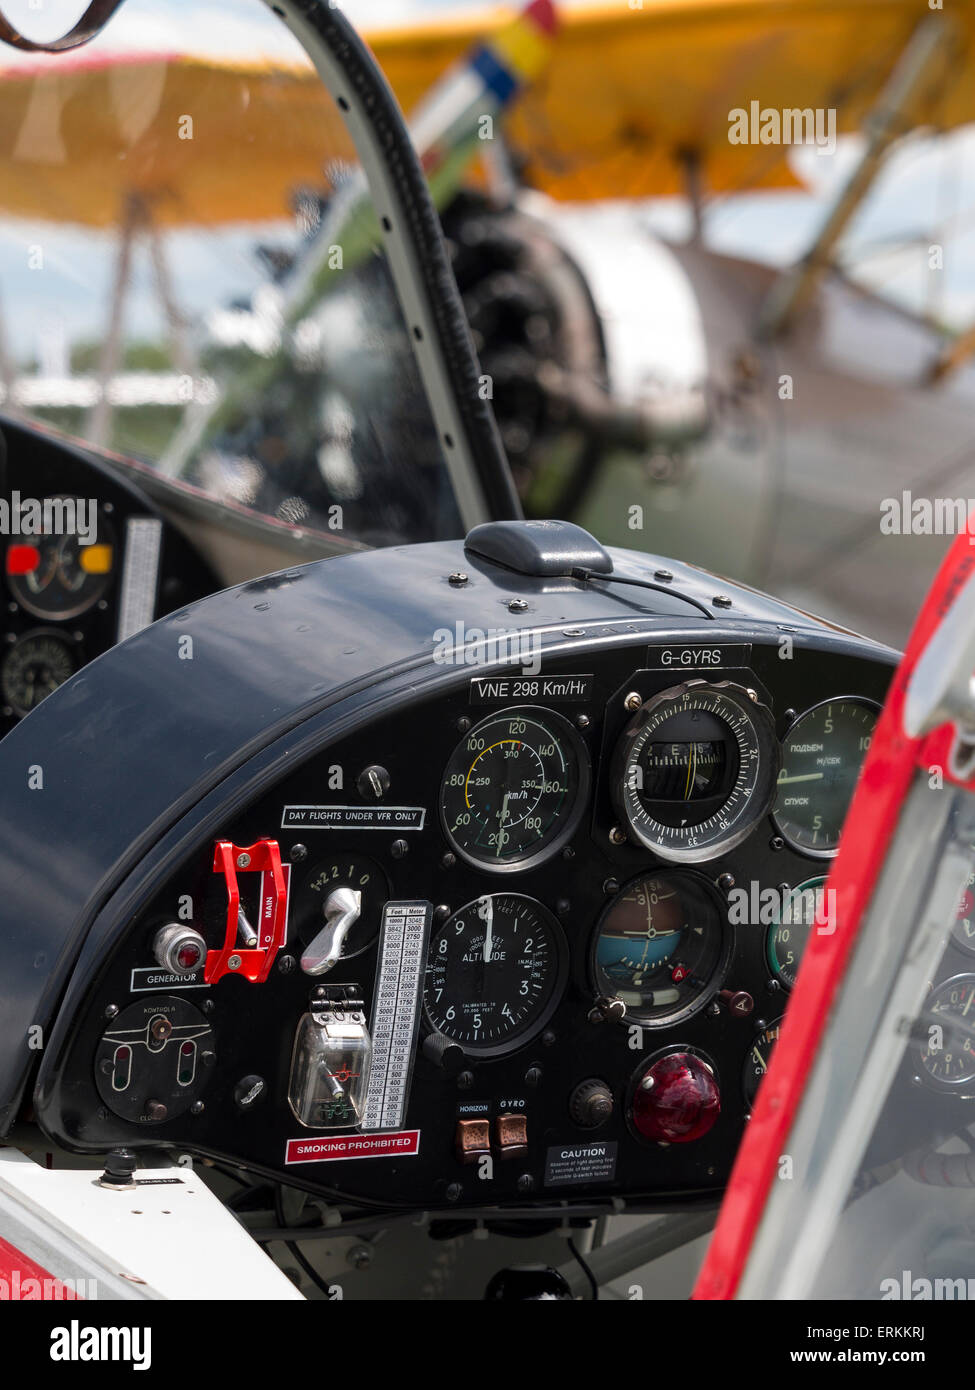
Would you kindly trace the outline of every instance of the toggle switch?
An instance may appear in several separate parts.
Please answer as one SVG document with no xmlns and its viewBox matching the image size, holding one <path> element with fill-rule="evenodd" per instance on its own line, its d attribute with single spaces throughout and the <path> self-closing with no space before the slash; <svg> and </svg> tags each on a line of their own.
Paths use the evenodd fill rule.
<svg viewBox="0 0 975 1390">
<path fill-rule="evenodd" d="M 528 1153 L 527 1118 L 524 1114 L 507 1114 L 497 1115 L 495 1122 L 495 1134 L 499 1157 L 503 1160 L 523 1157 Z"/>
<path fill-rule="evenodd" d="M 361 891 L 340 886 L 330 893 L 323 908 L 326 923 L 301 955 L 301 968 L 307 974 L 316 976 L 329 972 L 341 958 L 343 946 L 348 933 L 361 916 Z"/>
<path fill-rule="evenodd" d="M 490 1153 L 490 1135 L 489 1120 L 485 1118 L 462 1119 L 458 1122 L 455 1134 L 455 1150 L 458 1161 L 466 1165 L 474 1164 L 482 1157 Z"/>
</svg>

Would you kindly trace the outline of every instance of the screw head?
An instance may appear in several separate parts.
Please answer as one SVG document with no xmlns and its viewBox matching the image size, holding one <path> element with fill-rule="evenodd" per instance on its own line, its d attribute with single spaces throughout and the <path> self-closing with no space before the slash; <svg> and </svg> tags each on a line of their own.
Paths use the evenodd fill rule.
<svg viewBox="0 0 975 1390">
<path fill-rule="evenodd" d="M 527 1194 L 533 1191 L 534 1187 L 534 1179 L 531 1174 L 520 1174 L 516 1182 L 517 1191 L 521 1194 Z"/>
<path fill-rule="evenodd" d="M 626 710 L 631 711 L 639 710 L 643 703 L 642 695 L 634 691 L 627 694 L 624 699 L 624 706 Z"/>
<path fill-rule="evenodd" d="M 409 851 L 409 844 L 403 839 L 397 839 L 390 845 L 390 852 L 393 858 L 397 859 L 401 859 L 405 857 Z"/>
<path fill-rule="evenodd" d="M 667 583 L 672 581 L 674 577 L 672 572 L 664 568 L 655 570 L 654 574 L 654 578 L 660 582 Z"/>
<path fill-rule="evenodd" d="M 456 1078 L 456 1083 L 459 1089 L 464 1090 L 471 1090 L 474 1084 L 474 1073 L 468 1069 L 460 1072 Z"/>
<path fill-rule="evenodd" d="M 296 962 L 294 957 L 290 955 L 283 955 L 278 957 L 277 966 L 278 971 L 282 974 L 290 974 L 296 969 Z"/>
<path fill-rule="evenodd" d="M 609 836 L 610 842 L 615 845 L 620 845 L 626 843 L 627 837 L 625 831 L 619 826 L 614 826 L 610 829 Z"/>
<path fill-rule="evenodd" d="M 473 726 L 470 717 L 463 716 L 457 719 L 456 726 L 458 732 L 465 733 Z"/>
<path fill-rule="evenodd" d="M 440 923 L 446 921 L 450 915 L 450 909 L 448 905 L 444 904 L 439 904 L 434 908 L 433 917 L 435 922 Z"/>
<path fill-rule="evenodd" d="M 718 888 L 725 892 L 730 891 L 735 885 L 736 880 L 732 874 L 728 872 L 724 872 L 718 876 L 716 883 Z"/>
<path fill-rule="evenodd" d="M 585 729 L 589 727 L 591 722 L 590 717 L 585 714 L 580 714 L 576 720 L 577 727 L 581 729 Z"/>
<path fill-rule="evenodd" d="M 775 834 L 769 841 L 769 848 L 775 852 L 783 850 L 785 843 L 783 838 Z"/>
<path fill-rule="evenodd" d="M 245 869 L 251 864 L 251 856 L 246 853 L 241 853 L 237 858 L 236 863 L 238 868 Z"/>
<path fill-rule="evenodd" d="M 106 1007 L 104 1015 L 106 1019 L 113 1019 L 118 1015 L 119 1009 L 117 1005 L 111 1004 Z"/>
<path fill-rule="evenodd" d="M 448 577 L 448 583 L 454 587 L 460 587 L 469 583 L 469 576 L 463 572 L 457 571 L 451 573 Z"/>
<path fill-rule="evenodd" d="M 732 607 L 732 600 L 730 596 L 724 594 L 714 595 L 712 600 L 713 606 L 726 609 Z"/>
<path fill-rule="evenodd" d="M 308 856 L 308 850 L 306 845 L 298 843 L 292 846 L 289 855 L 290 860 L 295 863 L 305 861 Z"/>
<path fill-rule="evenodd" d="M 190 1106 L 190 1114 L 197 1115 L 203 1113 L 205 1106 L 203 1101 L 197 1100 Z"/>
<path fill-rule="evenodd" d="M 459 1200 L 462 1195 L 463 1190 L 460 1183 L 453 1182 L 447 1185 L 445 1195 L 448 1201 L 455 1202 Z"/>
<path fill-rule="evenodd" d="M 240 968 L 241 964 L 241 957 L 235 954 L 228 957 L 228 968 L 231 970 L 236 970 Z"/>
<path fill-rule="evenodd" d="M 453 853 L 448 851 L 442 856 L 441 863 L 442 867 L 447 868 L 453 867 L 456 862 L 456 857 Z"/>
<path fill-rule="evenodd" d="M 508 601 L 507 607 L 509 612 L 516 613 L 522 613 L 527 611 L 529 607 L 528 601 L 515 598 Z"/>
</svg>

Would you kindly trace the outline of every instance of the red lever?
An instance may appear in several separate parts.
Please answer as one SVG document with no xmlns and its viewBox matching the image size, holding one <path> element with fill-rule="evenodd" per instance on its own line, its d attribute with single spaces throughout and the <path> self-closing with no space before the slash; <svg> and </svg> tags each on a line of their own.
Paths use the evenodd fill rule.
<svg viewBox="0 0 975 1390">
<path fill-rule="evenodd" d="M 278 951 L 285 943 L 287 928 L 287 887 L 278 841 L 263 839 L 248 847 L 239 847 L 228 841 L 218 841 L 215 847 L 213 871 L 224 875 L 228 897 L 225 933 L 222 949 L 208 951 L 204 973 L 205 982 L 211 985 L 227 974 L 239 974 L 252 983 L 260 983 L 266 980 Z M 257 944 L 248 948 L 237 944 L 240 927 L 240 903 L 239 872 L 257 872 L 261 874 L 259 920 L 252 929 L 257 938 Z"/>
</svg>

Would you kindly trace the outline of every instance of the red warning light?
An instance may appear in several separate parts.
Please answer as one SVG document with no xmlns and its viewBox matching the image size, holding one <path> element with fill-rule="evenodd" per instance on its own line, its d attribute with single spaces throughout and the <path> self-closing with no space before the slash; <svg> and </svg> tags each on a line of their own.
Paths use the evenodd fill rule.
<svg viewBox="0 0 975 1390">
<path fill-rule="evenodd" d="M 6 574 L 11 575 L 21 575 L 33 573 L 40 565 L 40 553 L 36 546 L 24 544 L 18 544 L 9 546 L 6 556 Z"/>
<path fill-rule="evenodd" d="M 198 944 L 193 941 L 189 941 L 180 946 L 176 954 L 176 958 L 180 968 L 187 971 L 192 971 L 200 964 L 202 957 L 202 952 Z"/>
</svg>

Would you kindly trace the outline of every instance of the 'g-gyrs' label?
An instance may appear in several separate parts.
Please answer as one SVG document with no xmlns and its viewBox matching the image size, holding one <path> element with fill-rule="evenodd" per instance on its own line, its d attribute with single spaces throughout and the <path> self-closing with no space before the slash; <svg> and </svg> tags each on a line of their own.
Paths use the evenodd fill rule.
<svg viewBox="0 0 975 1390">
<path fill-rule="evenodd" d="M 649 669 L 700 670 L 711 670 L 726 667 L 735 668 L 749 665 L 752 649 L 751 644 L 711 645 L 694 645 L 677 644 L 668 646 L 648 647 L 647 664 Z"/>
</svg>

